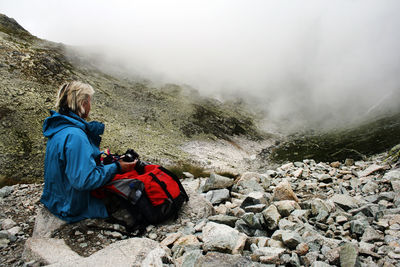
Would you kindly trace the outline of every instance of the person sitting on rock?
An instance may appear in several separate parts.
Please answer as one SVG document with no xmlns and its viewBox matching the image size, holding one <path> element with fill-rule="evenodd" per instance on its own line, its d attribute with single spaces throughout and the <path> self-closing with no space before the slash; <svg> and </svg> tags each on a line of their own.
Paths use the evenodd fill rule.
<svg viewBox="0 0 400 267">
<path fill-rule="evenodd" d="M 112 164 L 104 165 L 97 160 L 100 154 L 99 146 L 101 141 L 100 135 L 104 133 L 104 124 L 96 121 L 86 122 L 91 108 L 91 100 L 94 93 L 92 86 L 78 81 L 62 84 L 58 92 L 56 103 L 57 112 L 52 110 L 50 117 L 46 118 L 43 125 L 43 135 L 48 138 L 45 157 L 44 172 L 44 187 L 41 201 L 50 212 L 65 221 L 72 223 L 88 218 L 108 218 L 106 207 L 101 200 L 93 197 L 90 192 L 95 189 L 104 185 L 118 173 L 123 173 L 133 170 L 136 162 L 130 162 L 118 161 Z"/>
</svg>

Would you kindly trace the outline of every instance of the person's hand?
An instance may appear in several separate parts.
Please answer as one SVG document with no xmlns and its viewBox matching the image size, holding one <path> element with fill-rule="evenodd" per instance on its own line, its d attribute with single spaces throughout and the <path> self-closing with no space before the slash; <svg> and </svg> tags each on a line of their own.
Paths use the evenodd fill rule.
<svg viewBox="0 0 400 267">
<path fill-rule="evenodd" d="M 135 161 L 131 162 L 126 162 L 122 160 L 119 160 L 119 161 L 121 168 L 121 172 L 123 173 L 128 172 L 133 170 L 137 162 L 137 158 Z"/>
</svg>

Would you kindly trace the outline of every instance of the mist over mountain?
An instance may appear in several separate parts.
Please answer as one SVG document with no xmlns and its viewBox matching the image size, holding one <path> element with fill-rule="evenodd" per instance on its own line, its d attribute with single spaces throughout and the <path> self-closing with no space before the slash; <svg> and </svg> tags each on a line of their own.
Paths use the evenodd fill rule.
<svg viewBox="0 0 400 267">
<path fill-rule="evenodd" d="M 368 1 L 259 1 L 246 2 L 242 1 L 145 1 L 112 1 L 95 1 L 54 3 L 50 1 L 13 1 L 4 5 L 4 10 L 23 24 L 31 32 L 39 37 L 74 45 L 101 56 L 103 69 L 116 71 L 122 69 L 127 74 L 145 78 L 155 83 L 172 82 L 178 84 L 187 84 L 204 94 L 223 99 L 240 96 L 265 113 L 265 126 L 268 130 L 273 124 L 284 131 L 308 128 L 328 128 L 339 127 L 399 109 L 400 92 L 400 71 L 399 34 L 400 18 L 396 13 L 400 6 L 398 1 Z M 22 11 L 21 4 L 26 7 Z"/>
</svg>

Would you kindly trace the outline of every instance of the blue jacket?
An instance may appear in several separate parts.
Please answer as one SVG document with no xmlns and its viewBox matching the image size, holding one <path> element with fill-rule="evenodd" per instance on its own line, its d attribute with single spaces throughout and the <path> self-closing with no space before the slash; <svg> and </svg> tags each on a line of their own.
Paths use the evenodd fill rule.
<svg viewBox="0 0 400 267">
<path fill-rule="evenodd" d="M 100 135 L 104 133 L 104 124 L 94 121 L 89 123 L 75 114 L 70 112 L 68 116 L 52 111 L 50 116 L 44 121 L 43 128 L 43 135 L 48 138 L 45 158 L 44 177 L 45 182 L 41 202 L 54 214 L 60 218 L 70 223 L 79 221 L 86 218 L 104 218 L 108 216 L 105 206 L 102 201 L 91 196 L 91 190 L 101 187 L 114 177 L 118 170 L 117 164 L 103 165 L 97 165 L 95 159 L 100 154 L 99 147 L 101 139 Z"/>
</svg>

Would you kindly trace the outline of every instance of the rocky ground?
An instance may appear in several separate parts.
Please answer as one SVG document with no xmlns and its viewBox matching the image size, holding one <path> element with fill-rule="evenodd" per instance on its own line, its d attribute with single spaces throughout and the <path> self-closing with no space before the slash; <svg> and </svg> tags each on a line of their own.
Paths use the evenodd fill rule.
<svg viewBox="0 0 400 267">
<path fill-rule="evenodd" d="M 287 163 L 275 169 L 261 173 L 251 172 L 243 173 L 236 180 L 213 174 L 209 177 L 188 177 L 182 181 L 191 199 L 184 207 L 177 221 L 169 221 L 161 225 L 148 227 L 145 234 L 136 239 L 125 232 L 123 227 L 97 220 L 89 220 L 75 224 L 62 226 L 52 232 L 52 240 L 63 239 L 76 255 L 75 262 L 91 262 L 113 246 L 128 246 L 131 241 L 136 244 L 150 242 L 163 254 L 152 258 L 153 266 L 332 266 L 400 266 L 400 174 L 400 170 L 384 161 L 386 154 L 381 154 L 362 161 L 345 160 L 347 162 L 318 163 L 313 160 Z M 71 264 L 60 259 L 52 260 L 22 257 L 25 242 L 32 234 L 36 212 L 40 209 L 39 199 L 42 185 L 17 185 L 0 189 L 1 205 L 0 220 L 2 229 L 0 233 L 1 266 L 31 266 L 45 263 L 60 266 Z M 135 256 L 135 265 L 148 261 L 154 251 L 150 250 Z M 34 250 L 31 240 L 27 248 Z"/>
</svg>

